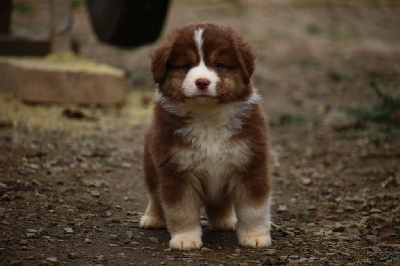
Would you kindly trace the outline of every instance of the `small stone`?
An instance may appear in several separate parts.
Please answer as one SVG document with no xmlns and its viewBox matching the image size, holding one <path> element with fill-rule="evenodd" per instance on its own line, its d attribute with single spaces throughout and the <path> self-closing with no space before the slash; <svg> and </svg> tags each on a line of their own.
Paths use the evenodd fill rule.
<svg viewBox="0 0 400 266">
<path fill-rule="evenodd" d="M 312 183 L 312 179 L 310 178 L 302 178 L 302 181 L 303 185 L 308 186 Z"/>
<path fill-rule="evenodd" d="M 28 243 L 28 241 L 26 240 L 21 240 L 20 243 L 22 245 L 27 245 Z"/>
<path fill-rule="evenodd" d="M 26 237 L 30 238 L 34 238 L 39 236 L 39 232 L 35 229 L 27 229 Z"/>
<path fill-rule="evenodd" d="M 94 197 L 100 197 L 100 192 L 96 190 L 92 191 L 91 190 L 91 195 Z"/>
<path fill-rule="evenodd" d="M 160 242 L 159 241 L 159 239 L 154 237 L 150 237 L 148 238 L 151 242 L 156 243 Z"/>
<path fill-rule="evenodd" d="M 74 232 L 72 228 L 68 227 L 67 227 L 65 228 L 64 229 L 64 233 L 69 234 L 73 234 L 73 232 Z"/>
<path fill-rule="evenodd" d="M 395 266 L 399 266 L 400 264 L 400 255 L 399 255 L 393 259 L 393 265 Z"/>
<path fill-rule="evenodd" d="M 345 207 L 344 205 L 344 210 L 349 212 L 354 211 L 354 207 L 350 206 L 351 205 L 346 205 Z"/>
<path fill-rule="evenodd" d="M 131 168 L 132 166 L 132 164 L 130 163 L 125 163 L 127 162 L 121 164 L 122 169 L 123 168 Z"/>
<path fill-rule="evenodd" d="M 46 261 L 53 263 L 57 263 L 58 261 L 58 259 L 54 257 L 48 257 L 50 258 L 46 258 Z"/>
<path fill-rule="evenodd" d="M 332 230 L 334 232 L 343 232 L 345 231 L 345 227 L 344 226 L 340 224 L 336 224 Z"/>
<path fill-rule="evenodd" d="M 381 253 L 382 251 L 379 247 L 373 246 L 369 248 L 372 250 L 371 251 L 375 253 Z"/>
<path fill-rule="evenodd" d="M 349 236 L 346 240 L 347 240 L 351 242 L 359 241 L 362 239 L 360 237 L 355 235 L 353 235 Z"/>
<path fill-rule="evenodd" d="M 278 210 L 279 213 L 286 212 L 287 210 L 287 206 L 285 205 L 279 205 Z"/>
<path fill-rule="evenodd" d="M 314 205 L 311 205 L 307 207 L 307 210 L 310 211 L 316 211 L 317 209 L 318 208 Z"/>
<path fill-rule="evenodd" d="M 199 250 L 205 252 L 212 251 L 212 250 L 206 247 L 203 247 Z"/>
<path fill-rule="evenodd" d="M 241 249 L 235 249 L 235 252 L 239 254 L 241 253 Z"/>
<path fill-rule="evenodd" d="M 93 243 L 89 238 L 85 238 L 84 241 L 85 244 L 93 244 Z"/>
<path fill-rule="evenodd" d="M 110 217 L 114 214 L 112 212 L 108 211 L 106 213 L 106 217 Z"/>
<path fill-rule="evenodd" d="M 365 235 L 366 242 L 370 244 L 375 244 L 379 242 L 379 237 L 378 237 L 375 235 L 367 235 L 366 237 Z"/>
<path fill-rule="evenodd" d="M 11 197 L 9 195 L 5 194 L 1 197 L 1 201 L 11 202 L 9 201 L 11 201 Z"/>
<path fill-rule="evenodd" d="M 106 257 L 105 259 L 104 255 L 101 255 L 97 256 L 94 260 L 95 262 L 100 263 L 105 262 L 106 261 Z"/>
<path fill-rule="evenodd" d="M 110 235 L 109 239 L 111 240 L 115 240 L 118 239 L 118 235 Z"/>
<path fill-rule="evenodd" d="M 264 252 L 261 254 L 268 255 L 272 255 L 276 253 L 276 250 L 274 249 L 266 249 L 265 252 Z"/>
<path fill-rule="evenodd" d="M 131 239 L 133 236 L 133 232 L 132 231 L 128 231 L 125 233 L 125 237 L 128 239 Z"/>
<path fill-rule="evenodd" d="M 369 213 L 382 213 L 382 210 L 380 209 L 374 208 L 370 210 Z"/>
<path fill-rule="evenodd" d="M 76 252 L 70 252 L 72 253 L 68 253 L 68 258 L 71 259 L 75 259 L 80 258 L 80 254 Z"/>
<path fill-rule="evenodd" d="M 35 238 L 36 236 L 36 234 L 34 233 L 26 233 L 26 237 L 29 238 Z"/>
</svg>

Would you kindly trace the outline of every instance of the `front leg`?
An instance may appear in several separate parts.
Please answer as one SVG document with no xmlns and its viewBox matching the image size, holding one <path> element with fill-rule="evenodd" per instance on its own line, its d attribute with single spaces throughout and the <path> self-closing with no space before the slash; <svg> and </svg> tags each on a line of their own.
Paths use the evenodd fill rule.
<svg viewBox="0 0 400 266">
<path fill-rule="evenodd" d="M 270 226 L 270 219 L 271 191 L 270 180 L 267 171 L 260 171 L 255 174 L 249 171 L 250 175 L 242 177 L 241 182 L 236 191 L 235 196 L 235 207 L 237 218 L 238 219 L 236 228 L 239 242 L 242 246 L 246 246 L 254 248 L 262 248 L 271 245 Z M 263 172 L 266 174 L 258 174 Z M 257 169 L 255 166 L 253 169 Z"/>
<path fill-rule="evenodd" d="M 174 177 L 167 180 L 166 181 L 162 188 L 163 207 L 165 214 L 168 229 L 171 235 L 170 248 L 180 250 L 196 250 L 202 248 L 202 230 L 200 224 L 200 214 L 201 202 L 199 194 L 195 188 L 191 185 L 190 179 Z"/>
<path fill-rule="evenodd" d="M 255 206 L 252 204 L 239 204 L 236 208 L 237 215 L 238 219 L 237 226 L 237 232 L 239 243 L 240 245 L 255 248 L 262 248 L 271 245 L 270 226 L 270 197 L 261 204 Z"/>
</svg>

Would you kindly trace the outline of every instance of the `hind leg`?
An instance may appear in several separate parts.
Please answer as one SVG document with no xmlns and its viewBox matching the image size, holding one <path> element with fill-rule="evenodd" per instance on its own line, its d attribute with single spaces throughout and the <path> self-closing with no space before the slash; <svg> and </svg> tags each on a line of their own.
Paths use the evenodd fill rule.
<svg viewBox="0 0 400 266">
<path fill-rule="evenodd" d="M 143 159 L 145 179 L 146 185 L 150 193 L 150 200 L 145 212 L 141 219 L 140 223 L 140 227 L 145 229 L 158 228 L 165 228 L 166 224 L 163 210 L 160 199 L 159 192 L 158 176 L 153 164 L 151 157 L 148 151 L 148 147 L 145 146 Z"/>
<path fill-rule="evenodd" d="M 235 213 L 232 202 L 228 201 L 226 202 L 215 204 L 207 204 L 205 207 L 206 214 L 209 222 L 212 228 L 220 230 L 231 231 L 235 231 L 236 227 L 236 223 L 237 221 Z"/>
</svg>

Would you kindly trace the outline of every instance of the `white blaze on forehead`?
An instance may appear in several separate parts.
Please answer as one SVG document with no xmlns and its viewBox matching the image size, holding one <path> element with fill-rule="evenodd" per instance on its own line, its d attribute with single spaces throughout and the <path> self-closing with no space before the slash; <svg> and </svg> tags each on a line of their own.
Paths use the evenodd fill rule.
<svg viewBox="0 0 400 266">
<path fill-rule="evenodd" d="M 199 28 L 194 31 L 194 39 L 199 53 L 200 59 L 200 61 L 202 61 L 204 60 L 204 56 L 202 48 L 203 44 L 203 34 L 204 30 L 203 28 Z"/>
<path fill-rule="evenodd" d="M 217 95 L 217 84 L 220 80 L 220 79 L 217 73 L 207 67 L 204 60 L 203 43 L 203 38 L 204 28 L 197 28 L 194 32 L 193 36 L 197 49 L 200 59 L 199 64 L 193 67 L 187 74 L 182 84 L 183 89 L 184 93 L 187 97 L 194 97 L 200 94 L 205 93 L 209 96 L 216 97 Z M 201 78 L 209 80 L 210 83 L 206 92 L 200 92 L 196 86 L 196 80 Z"/>
</svg>

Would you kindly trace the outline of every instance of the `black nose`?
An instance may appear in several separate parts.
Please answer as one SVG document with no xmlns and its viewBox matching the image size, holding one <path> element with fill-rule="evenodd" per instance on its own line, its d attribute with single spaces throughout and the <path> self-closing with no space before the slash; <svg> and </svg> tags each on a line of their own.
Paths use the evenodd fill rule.
<svg viewBox="0 0 400 266">
<path fill-rule="evenodd" d="M 210 80 L 204 78 L 200 78 L 195 81 L 196 87 L 200 90 L 206 90 L 208 87 L 210 83 Z"/>
</svg>

